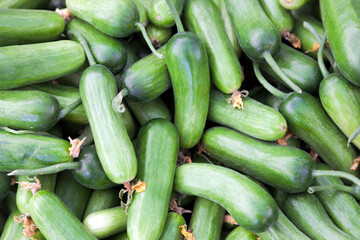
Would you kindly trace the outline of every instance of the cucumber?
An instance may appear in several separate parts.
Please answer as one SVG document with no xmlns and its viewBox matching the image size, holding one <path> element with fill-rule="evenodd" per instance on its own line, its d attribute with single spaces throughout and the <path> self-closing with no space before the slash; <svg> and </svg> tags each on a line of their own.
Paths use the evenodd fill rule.
<svg viewBox="0 0 360 240">
<path fill-rule="evenodd" d="M 27 9 L 46 8 L 50 0 L 2 0 L 0 3 L 0 8 L 14 8 Z"/>
<path fill-rule="evenodd" d="M 5 198 L 8 193 L 10 189 L 11 179 L 12 178 L 8 177 L 6 172 L 0 172 L 0 201 L 1 201 Z"/>
<path fill-rule="evenodd" d="M 193 232 L 195 239 L 205 239 L 218 240 L 220 239 L 221 231 L 225 214 L 225 209 L 220 206 L 220 205 L 216 203 L 201 197 L 196 198 L 191 218 L 189 228 L 193 230 Z"/>
<path fill-rule="evenodd" d="M 136 29 L 135 23 L 138 22 L 140 17 L 139 12 L 135 4 L 130 0 L 109 0 L 105 2 L 94 0 L 66 0 L 66 5 L 72 14 L 81 19 L 87 22 L 93 26 L 100 31 L 110 36 L 119 38 L 126 37 L 133 33 Z"/>
<path fill-rule="evenodd" d="M 155 239 L 159 239 L 164 227 L 169 206 L 175 170 L 179 149 L 179 137 L 173 124 L 166 120 L 162 119 L 154 119 L 147 123 L 141 128 L 137 138 L 136 147 L 139 165 L 137 178 L 146 183 L 146 191 L 135 194 L 134 198 L 130 206 L 129 211 L 127 225 L 127 231 L 129 239 L 143 239 L 148 240 Z"/>
<path fill-rule="evenodd" d="M 124 43 L 125 48 L 127 53 L 127 59 L 126 64 L 124 68 L 120 74 L 115 75 L 117 81 L 120 80 L 122 74 L 136 62 L 139 60 L 138 56 L 136 54 L 134 49 L 128 44 Z"/>
<path fill-rule="evenodd" d="M 60 138 L 63 138 L 62 130 L 59 124 L 56 124 L 55 126 L 47 131 L 50 135 Z"/>
<path fill-rule="evenodd" d="M 114 188 L 109 188 L 111 189 L 96 190 L 92 191 L 91 195 L 88 202 L 85 213 L 84 214 L 84 218 L 86 218 L 90 213 L 106 209 L 115 207 L 119 205 L 120 204 L 119 197 L 119 192 L 118 190 Z"/>
<path fill-rule="evenodd" d="M 278 1 L 281 5 L 283 7 L 286 9 L 292 10 L 296 10 L 299 9 L 304 6 L 309 2 L 313 1 L 314 3 L 314 0 L 278 0 Z"/>
<path fill-rule="evenodd" d="M 171 27 L 175 24 L 175 20 L 166 2 L 166 0 L 150 0 L 148 11 L 149 18 L 153 24 L 159 27 L 167 27 L 167 28 Z M 185 1 L 183 0 L 173 0 L 173 2 L 177 11 L 180 16 L 181 14 Z"/>
<path fill-rule="evenodd" d="M 15 221 L 14 218 L 17 215 L 21 215 L 21 211 L 20 213 L 17 209 L 13 211 L 9 216 L 4 227 L 4 229 L 2 232 L 0 240 L 8 240 L 15 239 L 17 235 L 21 233 L 23 228 L 22 224 Z"/>
<path fill-rule="evenodd" d="M 40 168 L 63 162 L 69 162 L 74 161 L 70 155 L 69 150 L 71 146 L 69 142 L 64 140 L 53 137 L 30 134 L 23 134 L 19 135 L 10 133 L 4 131 L 0 131 L 0 137 L 1 141 L 0 148 L 0 169 L 3 171 L 12 171 L 18 169 L 33 169 Z"/>
<path fill-rule="evenodd" d="M 259 1 L 264 11 L 273 23 L 274 23 L 278 30 L 282 35 L 287 32 L 291 32 L 291 29 L 292 31 L 294 25 L 294 21 L 292 17 L 291 12 L 287 10 L 280 5 L 279 0 L 261 0 Z"/>
<path fill-rule="evenodd" d="M 148 26 L 149 19 L 148 18 L 148 13 L 146 7 L 142 4 L 141 0 L 132 0 L 133 2 L 136 6 L 139 12 L 139 21 L 144 27 Z M 137 28 L 137 32 L 138 31 L 141 29 Z"/>
<path fill-rule="evenodd" d="M 232 97 L 212 88 L 210 95 L 210 103 L 209 107 L 208 120 L 215 122 L 222 125 L 227 126 L 256 138 L 268 141 L 274 141 L 284 136 L 287 129 L 287 124 L 285 119 L 279 112 L 272 108 L 262 104 L 248 97 L 243 98 L 244 108 L 239 110 L 229 105 L 226 100 Z"/>
<path fill-rule="evenodd" d="M 250 232 L 239 226 L 230 232 L 227 236 L 225 240 L 256 240 L 258 239 L 254 233 Z"/>
<path fill-rule="evenodd" d="M 252 96 L 251 97 L 257 101 L 273 108 L 277 110 L 278 110 L 280 105 L 282 101 L 280 98 L 278 98 L 270 93 L 265 89 L 263 89 L 259 91 L 259 92 Z"/>
<path fill-rule="evenodd" d="M 80 83 L 80 93 L 88 120 L 93 134 L 96 150 L 103 168 L 109 179 L 115 183 L 120 184 L 131 180 L 136 176 L 137 166 L 135 152 L 125 127 L 121 114 L 114 111 L 112 107 L 112 101 L 116 94 L 116 80 L 109 70 L 105 67 L 101 65 L 95 65 L 87 68 L 83 74 Z"/>
<path fill-rule="evenodd" d="M 121 207 L 113 207 L 115 208 L 106 209 L 91 213 L 85 218 L 83 222 L 85 227 L 95 236 L 99 239 L 105 238 L 119 233 L 125 231 L 127 226 L 127 216 L 124 209 Z"/>
<path fill-rule="evenodd" d="M 130 139 L 133 139 L 136 135 L 138 131 L 138 126 L 136 122 L 136 121 L 132 115 L 130 111 L 130 108 L 125 104 L 123 104 L 125 109 L 125 110 L 121 115 L 123 119 L 126 130 Z"/>
<path fill-rule="evenodd" d="M 277 203 L 278 206 L 281 210 L 287 197 L 289 193 L 282 190 L 281 190 L 274 188 L 270 187 L 269 189 L 271 194 Z"/>
<path fill-rule="evenodd" d="M 237 223 L 246 229 L 253 232 L 262 232 L 267 230 L 270 226 L 276 222 L 278 215 L 278 209 L 274 200 L 265 190 L 256 183 L 243 175 L 230 169 L 205 163 L 191 163 L 177 167 L 174 182 L 174 189 L 179 193 L 199 196 L 215 202 L 219 204 L 227 210 L 234 218 Z"/>
<path fill-rule="evenodd" d="M 172 29 L 170 28 L 165 28 L 159 27 L 151 23 L 147 25 L 146 30 L 148 35 L 151 40 L 152 44 L 157 48 L 161 47 L 163 45 L 169 40 L 172 35 Z"/>
<path fill-rule="evenodd" d="M 60 35 L 64 30 L 65 26 L 65 22 L 60 15 L 54 12 L 42 10 L 9 9 L 0 9 L 0 46 L 16 45 L 21 44 L 37 43 L 53 41 L 59 39 Z"/>
<path fill-rule="evenodd" d="M 65 40 L 60 41 L 32 44 L 8 46 L 4 47 L 0 47 L 0 89 L 9 89 L 46 81 L 54 79 L 78 70 L 85 63 L 85 56 L 84 51 L 80 44 L 72 41 Z"/>
<path fill-rule="evenodd" d="M 86 62 L 80 69 L 74 72 L 61 77 L 53 81 L 53 82 L 65 85 L 74 87 L 79 88 L 80 80 L 84 70 L 88 67 L 88 64 Z"/>
<path fill-rule="evenodd" d="M 1 207 L 4 212 L 8 215 L 15 211 L 19 211 L 17 210 L 16 201 L 16 193 L 13 191 L 9 191 L 8 193 L 1 203 L 2 203 Z"/>
<path fill-rule="evenodd" d="M 160 118 L 165 119 L 170 121 L 172 120 L 172 116 L 168 108 L 164 102 L 160 97 L 159 97 L 155 99 L 147 102 L 135 102 L 125 97 L 125 101 L 129 107 L 131 111 L 135 116 L 135 117 L 141 125 L 143 125 L 147 122 L 151 120 L 156 118 Z"/>
<path fill-rule="evenodd" d="M 307 193 L 302 193 L 300 194 L 294 194 L 290 195 L 285 202 L 284 207 L 284 211 L 287 216 L 293 223 L 295 225 L 310 238 L 315 240 L 326 239 L 338 239 L 351 240 L 355 239 L 341 230 L 337 227 L 335 225 L 327 215 L 325 210 L 319 201 L 314 195 Z"/>
<path fill-rule="evenodd" d="M 36 225 L 45 237 L 47 239 L 58 239 L 71 240 L 75 239 L 82 240 L 90 240 L 88 239 L 96 240 L 97 238 L 91 234 L 81 222 L 73 215 L 56 195 L 44 190 L 38 192 L 31 198 L 29 207 L 32 219 Z"/>
<path fill-rule="evenodd" d="M 171 78 L 173 88 L 175 103 L 175 113 L 174 122 L 180 137 L 180 144 L 181 148 L 192 148 L 197 144 L 201 137 L 205 126 L 209 103 L 210 87 L 210 73 L 207 54 L 205 46 L 199 38 L 194 33 L 188 32 L 183 32 L 175 35 L 170 39 L 166 47 L 166 59 L 168 68 Z"/>
<path fill-rule="evenodd" d="M 205 45 L 208 55 L 212 81 L 218 89 L 225 93 L 231 93 L 240 88 L 242 81 L 242 72 L 240 64 L 229 40 L 222 22 L 221 16 L 216 4 L 211 1 L 205 0 L 188 0 L 185 6 L 184 15 L 185 23 L 189 30 L 197 35 Z"/>
<path fill-rule="evenodd" d="M 167 216 L 166 221 L 164 228 L 164 229 L 159 240 L 166 240 L 170 239 L 175 240 L 183 240 L 184 236 L 181 234 L 181 230 L 180 226 L 186 224 L 185 220 L 182 216 L 178 214 L 173 212 L 169 212 Z"/>
<path fill-rule="evenodd" d="M 70 171 L 64 171 L 59 173 L 57 178 L 55 191 L 54 192 L 59 198 L 66 207 L 70 211 L 79 219 L 82 219 L 91 193 L 91 189 L 85 187 L 76 181 L 74 177 Z M 30 212 L 31 210 L 31 202 L 30 204 Z"/>
<path fill-rule="evenodd" d="M 6 221 L 8 216 L 1 210 L 0 211 L 0 233 L 2 233 L 4 229 Z M 1 234 L 0 237 L 1 239 Z"/>
<path fill-rule="evenodd" d="M 103 33 L 99 31 L 95 28 L 89 24 L 79 19 L 74 18 L 67 24 L 66 31 L 73 30 L 79 32 L 85 38 L 96 61 L 98 63 L 105 66 L 114 74 L 118 73 L 125 67 L 127 56 L 126 50 L 123 43 L 120 41 L 110 37 Z M 70 36 L 71 40 L 77 41 L 76 37 Z"/>
</svg>

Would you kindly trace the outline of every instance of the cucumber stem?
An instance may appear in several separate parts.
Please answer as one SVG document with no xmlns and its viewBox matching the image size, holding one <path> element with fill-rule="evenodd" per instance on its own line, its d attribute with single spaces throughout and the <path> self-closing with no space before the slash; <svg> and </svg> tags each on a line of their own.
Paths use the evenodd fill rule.
<svg viewBox="0 0 360 240">
<path fill-rule="evenodd" d="M 183 25 L 181 21 L 178 13 L 174 5 L 172 0 L 166 0 L 167 4 L 168 5 L 175 20 L 176 25 L 177 27 L 178 33 L 184 33 L 185 31 Z"/>
<path fill-rule="evenodd" d="M 29 176 L 37 175 L 50 174 L 57 173 L 64 170 L 71 170 L 79 168 L 81 164 L 80 162 L 65 162 L 67 163 L 62 163 L 42 168 L 36 169 L 21 169 L 15 170 L 7 174 L 9 176 L 18 176 L 22 175 Z"/>
<path fill-rule="evenodd" d="M 320 46 L 317 53 L 317 58 L 319 67 L 322 74 L 325 79 L 329 74 L 329 73 L 325 65 L 323 58 L 323 52 L 326 41 L 326 37 L 325 34 L 320 44 Z"/>
<path fill-rule="evenodd" d="M 329 185 L 317 186 L 312 186 L 308 188 L 308 193 L 310 193 L 312 194 L 319 191 L 340 191 L 349 193 L 353 195 L 354 194 L 355 194 L 354 188 L 352 187 L 339 184 L 333 184 Z"/>
<path fill-rule="evenodd" d="M 274 59 L 273 58 L 270 52 L 269 53 L 268 51 L 264 53 L 263 56 L 266 61 L 277 75 L 283 80 L 286 85 L 294 91 L 300 93 L 302 93 L 302 90 L 294 83 L 290 80 L 278 65 Z"/>
<path fill-rule="evenodd" d="M 351 142 L 355 140 L 355 139 L 360 133 L 360 127 L 358 127 L 350 136 L 348 139 L 347 146 L 349 147 Z"/>
<path fill-rule="evenodd" d="M 39 134 L 52 136 L 49 133 L 45 132 L 38 132 L 27 130 L 16 130 L 6 127 L 0 127 L 0 131 L 1 130 L 14 134 L 18 135 L 25 134 Z"/>
<path fill-rule="evenodd" d="M 114 111 L 122 113 L 126 110 L 124 105 L 122 103 L 123 98 L 128 94 L 128 90 L 124 88 L 116 95 L 112 102 L 112 106 L 114 110 Z"/>
<path fill-rule="evenodd" d="M 154 47 L 152 44 L 151 40 L 149 38 L 145 28 L 144 27 L 141 23 L 137 22 L 135 24 L 140 30 L 148 46 L 154 55 L 161 59 L 162 58 L 164 58 L 164 55 L 159 53 Z"/>
<path fill-rule="evenodd" d="M 80 105 L 81 105 L 82 101 L 81 98 L 79 98 L 72 103 L 62 109 L 59 114 L 58 119 L 59 120 L 63 118 L 68 114 L 74 110 Z"/>
<path fill-rule="evenodd" d="M 284 99 L 289 95 L 277 89 L 273 86 L 265 79 L 261 73 L 260 69 L 259 68 L 259 64 L 255 62 L 253 62 L 253 66 L 255 74 L 257 78 L 264 88 L 271 93 L 271 94 L 280 99 Z"/>
<path fill-rule="evenodd" d="M 97 64 L 92 54 L 85 38 L 78 32 L 74 30 L 69 30 L 67 33 L 67 35 L 72 36 L 74 36 L 80 43 L 83 47 L 85 52 L 90 66 L 96 65 Z"/>
<path fill-rule="evenodd" d="M 314 177 L 325 176 L 330 176 L 343 178 L 348 180 L 352 182 L 356 185 L 360 187 L 360 179 L 353 175 L 345 172 L 332 170 L 315 170 L 312 172 L 312 176 Z"/>
</svg>

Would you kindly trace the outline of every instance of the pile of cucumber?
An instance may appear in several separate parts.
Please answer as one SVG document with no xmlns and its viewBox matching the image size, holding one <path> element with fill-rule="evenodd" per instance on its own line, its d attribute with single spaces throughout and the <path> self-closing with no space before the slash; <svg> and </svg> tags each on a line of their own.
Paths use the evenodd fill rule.
<svg viewBox="0 0 360 240">
<path fill-rule="evenodd" d="M 358 169 L 360 141 L 360 0 L 28 0 L 0 0 L 0 240 L 89 240 L 93 239 L 130 240 L 360 240 L 360 174 Z"/>
</svg>

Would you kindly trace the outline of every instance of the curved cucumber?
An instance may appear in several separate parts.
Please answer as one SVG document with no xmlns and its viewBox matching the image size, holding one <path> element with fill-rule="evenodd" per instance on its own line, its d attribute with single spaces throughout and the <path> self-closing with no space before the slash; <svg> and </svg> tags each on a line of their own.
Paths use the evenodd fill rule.
<svg viewBox="0 0 360 240">
<path fill-rule="evenodd" d="M 85 63 L 85 54 L 81 45 L 72 41 L 65 40 L 60 41 L 23 45 L 17 45 L 4 47 L 0 47 L 0 89 L 9 89 L 46 81 L 54 79 L 78 70 Z"/>
<path fill-rule="evenodd" d="M 256 240 L 258 239 L 254 233 L 250 232 L 239 226 L 239 227 L 236 228 L 229 233 L 225 240 Z"/>
<path fill-rule="evenodd" d="M 42 10 L 7 9 L 0 9 L 0 46 L 4 46 L 22 44 L 36 43 L 53 41 L 58 39 L 60 35 L 64 30 L 65 26 L 65 22 L 60 15 L 54 12 Z"/>
<path fill-rule="evenodd" d="M 269 228 L 269 226 L 276 222 L 278 215 L 278 210 L 274 199 L 261 187 L 256 183 L 243 175 L 233 170 L 218 166 L 205 163 L 191 163 L 179 166 L 176 170 L 174 185 L 174 189 L 180 193 L 194 195 L 206 198 L 219 204 L 227 210 L 239 225 L 250 231 L 257 232 L 262 232 Z"/>
<path fill-rule="evenodd" d="M 163 230 L 165 223 L 169 205 L 172 190 L 176 164 L 179 148 L 179 139 L 175 126 L 168 121 L 163 119 L 154 119 L 144 125 L 139 132 L 136 144 L 136 148 L 139 165 L 137 178 L 147 183 L 145 192 L 136 193 L 129 209 L 127 226 L 128 225 L 127 231 L 129 239 L 146 240 L 159 239 Z"/>
<path fill-rule="evenodd" d="M 240 88 L 242 81 L 242 72 L 240 64 L 228 38 L 224 27 L 222 23 L 221 15 L 214 2 L 206 0 L 188 0 L 185 6 L 184 15 L 185 22 L 190 31 L 194 32 L 202 41 L 205 45 L 208 55 L 211 74 L 211 79 L 214 83 L 216 87 L 225 93 L 231 93 Z"/>
<path fill-rule="evenodd" d="M 240 110 L 229 105 L 227 101 L 231 96 L 214 89 L 211 89 L 208 119 L 219 124 L 230 127 L 234 129 L 256 138 L 268 141 L 274 141 L 284 136 L 287 129 L 287 124 L 285 119 L 279 112 L 272 108 L 262 104 L 248 97 L 243 98 L 244 108 Z"/>
<path fill-rule="evenodd" d="M 106 209 L 115 207 L 119 205 L 120 204 L 119 197 L 119 192 L 118 190 L 114 188 L 109 188 L 111 189 L 96 190 L 92 191 L 91 195 L 88 202 L 85 213 L 84 214 L 84 218 L 86 218 L 90 213 L 95 212 Z"/>
<path fill-rule="evenodd" d="M 0 8 L 10 8 L 23 9 L 27 9 L 46 8 L 47 7 L 50 0 L 2 0 L 0 3 Z"/>
<path fill-rule="evenodd" d="M 294 24 L 294 21 L 292 17 L 291 12 L 287 10 L 280 5 L 279 0 L 261 0 L 259 1 L 263 9 L 272 22 L 274 23 L 280 33 L 283 34 L 286 32 L 290 32 L 293 28 Z"/>
<path fill-rule="evenodd" d="M 161 47 L 163 45 L 169 40 L 172 35 L 172 29 L 170 28 L 165 28 L 159 27 L 155 25 L 150 23 L 146 28 L 147 33 L 153 45 L 157 48 Z"/>
<path fill-rule="evenodd" d="M 96 240 L 97 238 L 91 234 L 81 222 L 73 215 L 56 195 L 44 190 L 38 192 L 31 198 L 29 208 L 30 206 L 30 212 L 32 219 L 36 225 L 45 237 L 47 239 L 58 239 L 61 235 L 61 239 L 68 240 L 78 239 L 79 240 Z"/>
<path fill-rule="evenodd" d="M 5 198 L 8 193 L 10 189 L 11 179 L 12 178 L 8 177 L 6 172 L 0 172 L 0 201 L 1 201 Z"/>
<path fill-rule="evenodd" d="M 16 209 L 10 214 L 7 220 L 3 230 L 1 236 L 0 240 L 5 240 L 16 239 L 17 236 L 21 233 L 23 228 L 22 224 L 15 221 L 14 218 L 17 215 L 21 215 L 21 212 Z"/>
<path fill-rule="evenodd" d="M 83 74 L 80 83 L 80 93 L 93 135 L 97 153 L 101 162 L 103 169 L 111 181 L 120 184 L 131 180 L 135 177 L 137 169 L 137 163 L 134 149 L 125 128 L 121 114 L 114 111 L 112 107 L 112 101 L 116 94 L 116 81 L 114 77 L 108 69 L 101 65 L 87 67 Z"/>
<path fill-rule="evenodd" d="M 186 224 L 185 220 L 182 216 L 178 214 L 173 212 L 169 212 L 167 216 L 166 222 L 164 228 L 164 229 L 160 238 L 160 240 L 166 240 L 170 239 L 175 240 L 183 240 L 184 236 L 181 233 L 180 225 L 181 226 L 185 224 Z"/>
<path fill-rule="evenodd" d="M 171 27 L 175 24 L 175 20 L 166 2 L 166 0 L 150 0 L 148 11 L 149 19 L 150 17 L 151 22 L 157 26 L 162 27 Z M 183 0 L 173 0 L 174 5 L 179 15 L 181 15 L 185 1 Z"/>
</svg>

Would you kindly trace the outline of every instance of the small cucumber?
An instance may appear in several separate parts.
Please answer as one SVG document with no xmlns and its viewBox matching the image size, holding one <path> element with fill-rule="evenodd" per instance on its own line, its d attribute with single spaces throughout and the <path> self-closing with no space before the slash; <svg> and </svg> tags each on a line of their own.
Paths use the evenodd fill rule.
<svg viewBox="0 0 360 240">
<path fill-rule="evenodd" d="M 57 83 L 65 85 L 74 87 L 79 88 L 80 80 L 84 70 L 88 67 L 88 64 L 86 62 L 80 69 L 74 72 L 61 77 L 53 81 L 56 83 Z"/>
<path fill-rule="evenodd" d="M 150 23 L 146 28 L 147 33 L 153 45 L 157 48 L 161 47 L 163 45 L 169 40 L 172 35 L 172 29 L 170 28 L 165 28 L 159 27 L 155 25 Z"/>
<path fill-rule="evenodd" d="M 146 240 L 159 239 L 164 227 L 169 206 L 179 148 L 179 137 L 173 124 L 166 120 L 162 119 L 154 119 L 147 123 L 141 128 L 137 138 L 136 147 L 139 165 L 137 178 L 146 183 L 146 191 L 135 194 L 134 199 L 130 206 L 129 210 L 127 226 L 127 231 L 129 239 L 134 239 L 138 240 L 142 239 Z"/>
<path fill-rule="evenodd" d="M 184 236 L 181 234 L 181 230 L 180 226 L 186 224 L 185 220 L 182 216 L 178 214 L 173 212 L 169 212 L 167 216 L 166 221 L 164 228 L 164 229 L 159 240 L 169 240 L 167 239 L 176 240 L 183 240 Z"/>
<path fill-rule="evenodd" d="M 9 216 L 4 227 L 4 229 L 2 232 L 0 240 L 11 240 L 16 239 L 17 235 L 21 233 L 23 228 L 22 224 L 15 221 L 14 218 L 17 215 L 21 215 L 21 212 L 16 209 L 16 210 L 13 211 Z"/>
<path fill-rule="evenodd" d="M 279 0 L 259 0 L 260 3 L 263 9 L 272 22 L 274 23 L 278 30 L 282 35 L 287 32 L 291 32 L 291 29 L 292 31 L 294 25 L 294 21 L 290 11 L 287 10 L 280 5 Z"/>
<path fill-rule="evenodd" d="M 148 18 L 148 13 L 146 7 L 143 5 L 142 0 L 132 0 L 133 2 L 136 6 L 139 12 L 139 21 L 144 27 L 148 26 L 149 19 Z M 137 28 L 137 31 L 139 31 L 139 28 Z"/>
<path fill-rule="evenodd" d="M 227 210 L 239 225 L 250 231 L 257 232 L 262 232 L 267 230 L 270 226 L 276 222 L 278 215 L 278 209 L 274 200 L 266 191 L 256 183 L 245 176 L 233 170 L 218 166 L 205 163 L 191 163 L 179 166 L 176 170 L 174 185 L 174 189 L 179 193 L 199 196 L 215 202 L 219 204 Z"/>
<path fill-rule="evenodd" d="M 210 101 L 208 119 L 219 124 L 230 127 L 234 129 L 256 138 L 268 141 L 274 141 L 284 136 L 287 129 L 287 124 L 285 119 L 279 112 L 272 108 L 262 104 L 248 97 L 243 98 L 244 108 L 240 110 L 229 105 L 226 100 L 232 97 L 212 88 L 210 95 Z"/>
<path fill-rule="evenodd" d="M 54 194 L 44 190 L 38 192 L 31 198 L 29 208 L 30 206 L 30 212 L 32 219 L 36 225 L 45 237 L 47 239 L 56 239 L 71 240 L 75 239 L 80 240 L 96 240 L 97 238 L 91 234 L 81 222 L 73 215 L 59 198 Z M 79 201 L 81 201 L 80 199 L 72 198 Z"/>
<path fill-rule="evenodd" d="M 283 7 L 286 9 L 293 10 L 299 9 L 304 6 L 309 2 L 315 0 L 277 0 L 281 5 Z"/>
<path fill-rule="evenodd" d="M 23 45 L 17 45 L 4 47 L 0 47 L 0 89 L 9 89 L 47 81 L 54 79 L 78 70 L 85 63 L 85 54 L 81 45 L 75 42 L 67 40 L 60 41 Z"/>
<path fill-rule="evenodd" d="M 101 239 L 117 234 L 121 232 L 126 231 L 127 227 L 127 216 L 124 209 L 121 207 L 113 207 L 115 208 L 106 209 L 91 213 L 85 218 L 83 222 L 85 227 L 95 236 L 99 239 Z"/>
<path fill-rule="evenodd" d="M 252 98 L 259 102 L 271 107 L 277 110 L 278 110 L 280 105 L 282 101 L 280 98 L 278 98 L 270 93 L 265 89 L 263 89 L 254 95 L 252 95 Z"/>
<path fill-rule="evenodd" d="M 64 30 L 65 26 L 65 22 L 60 15 L 54 12 L 42 10 L 7 9 L 0 9 L 0 46 L 4 46 L 13 45 L 35 43 L 48 42 L 53 41 L 59 39 L 60 35 Z"/>
<path fill-rule="evenodd" d="M 225 209 L 220 206 L 220 205 L 216 203 L 201 197 L 197 197 L 192 212 L 189 228 L 193 230 L 193 232 L 195 239 L 204 239 L 218 240 L 220 239 L 221 231 L 225 214 Z"/>
<path fill-rule="evenodd" d="M 0 8 L 7 8 L 26 9 L 30 9 L 45 8 L 47 7 L 50 0 L 2 0 L 0 3 Z"/>
<path fill-rule="evenodd" d="M 258 239 L 254 233 L 250 232 L 239 226 L 230 232 L 227 236 L 225 240 L 256 240 Z"/>
<path fill-rule="evenodd" d="M 270 192 L 273 197 L 277 203 L 278 206 L 281 210 L 287 197 L 289 193 L 282 190 L 270 187 L 269 188 Z"/>
<path fill-rule="evenodd" d="M 8 193 L 10 189 L 11 179 L 12 178 L 8 177 L 6 172 L 0 172 L 0 201 L 1 201 L 5 198 Z"/>
<path fill-rule="evenodd" d="M 150 0 L 150 6 L 149 4 L 148 14 L 150 19 L 152 23 L 159 27 L 164 27 L 168 28 L 173 26 L 174 24 L 175 26 L 175 20 L 166 2 L 166 0 Z M 184 0 L 183 0 L 173 0 L 173 2 L 177 11 L 180 16 L 185 2 Z"/>
<path fill-rule="evenodd" d="M 118 190 L 114 188 L 109 188 L 111 189 L 95 190 L 93 191 L 90 197 L 84 214 L 84 218 L 86 218 L 90 213 L 106 209 L 115 207 L 119 205 L 120 204 L 119 197 L 119 192 Z"/>
</svg>

